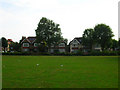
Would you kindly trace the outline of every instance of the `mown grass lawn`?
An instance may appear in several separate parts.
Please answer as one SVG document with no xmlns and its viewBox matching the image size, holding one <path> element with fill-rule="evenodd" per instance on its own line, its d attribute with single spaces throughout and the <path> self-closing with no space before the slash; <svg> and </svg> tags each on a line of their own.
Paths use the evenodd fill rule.
<svg viewBox="0 0 120 90">
<path fill-rule="evenodd" d="M 2 72 L 3 78 L 2 76 L 3 82 L 2 84 L 3 88 L 118 88 L 118 57 L 116 56 L 3 56 L 2 59 Z"/>
</svg>

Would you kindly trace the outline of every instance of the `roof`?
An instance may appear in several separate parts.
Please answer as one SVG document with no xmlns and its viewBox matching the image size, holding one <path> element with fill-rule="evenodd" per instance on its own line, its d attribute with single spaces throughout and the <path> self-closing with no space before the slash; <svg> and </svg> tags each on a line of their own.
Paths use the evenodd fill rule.
<svg viewBox="0 0 120 90">
<path fill-rule="evenodd" d="M 9 39 L 7 40 L 12 42 L 12 39 Z"/>
<path fill-rule="evenodd" d="M 36 39 L 36 37 L 29 37 L 27 38 L 32 44 Z"/>
<path fill-rule="evenodd" d="M 36 38 L 37 37 L 30 37 L 26 38 L 26 36 L 21 42 L 22 44 L 25 40 L 28 41 L 30 43 L 31 43 L 35 42 Z"/>
<path fill-rule="evenodd" d="M 69 45 L 75 38 L 81 45 L 82 41 L 82 37 L 76 37 L 71 41 L 70 41 Z"/>
<path fill-rule="evenodd" d="M 64 43 L 67 44 L 65 41 L 60 41 L 60 43 Z"/>
<path fill-rule="evenodd" d="M 82 37 L 75 37 L 77 38 L 73 38 L 76 39 L 81 45 L 82 41 Z"/>
</svg>

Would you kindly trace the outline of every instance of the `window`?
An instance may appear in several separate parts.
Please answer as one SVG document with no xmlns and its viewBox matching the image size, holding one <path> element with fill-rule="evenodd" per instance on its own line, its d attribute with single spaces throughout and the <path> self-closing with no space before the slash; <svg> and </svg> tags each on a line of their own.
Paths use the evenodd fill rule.
<svg viewBox="0 0 120 90">
<path fill-rule="evenodd" d="M 25 52 L 29 50 L 28 49 L 24 49 Z"/>
<path fill-rule="evenodd" d="M 59 49 L 59 52 L 65 52 L 65 49 Z"/>
<path fill-rule="evenodd" d="M 23 47 L 29 47 L 29 43 L 23 43 Z"/>
<path fill-rule="evenodd" d="M 54 47 L 53 43 L 52 45 L 51 43 L 51 47 Z"/>
<path fill-rule="evenodd" d="M 36 43 L 34 43 L 34 47 L 37 47 L 39 45 Z"/>
<path fill-rule="evenodd" d="M 77 43 L 77 42 L 74 38 L 73 43 Z"/>
<path fill-rule="evenodd" d="M 34 38 L 29 38 L 30 41 L 34 41 L 36 39 Z"/>
<path fill-rule="evenodd" d="M 59 46 L 60 47 L 65 47 L 65 44 L 64 43 L 60 43 Z"/>
<path fill-rule="evenodd" d="M 78 44 L 73 44 L 73 47 L 78 47 Z"/>
</svg>

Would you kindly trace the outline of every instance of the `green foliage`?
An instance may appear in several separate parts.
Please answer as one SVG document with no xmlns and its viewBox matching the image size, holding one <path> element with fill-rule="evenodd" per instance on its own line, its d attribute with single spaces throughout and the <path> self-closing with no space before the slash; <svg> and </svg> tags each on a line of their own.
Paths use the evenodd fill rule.
<svg viewBox="0 0 120 90">
<path fill-rule="evenodd" d="M 120 39 L 119 37 L 118 45 L 119 51 L 120 49 Z"/>
<path fill-rule="evenodd" d="M 20 44 L 17 42 L 11 42 L 10 47 L 10 51 L 20 51 Z"/>
<path fill-rule="evenodd" d="M 94 39 L 93 36 L 94 30 L 92 29 L 85 29 L 85 30 L 82 37 L 84 37 L 82 39 L 82 43 L 83 45 L 89 47 L 92 51 L 92 47 L 94 43 Z"/>
<path fill-rule="evenodd" d="M 97 56 L 117 56 L 118 55 L 118 51 L 110 51 L 105 50 L 102 52 L 96 51 L 92 51 L 88 54 L 90 55 Z"/>
<path fill-rule="evenodd" d="M 54 44 L 60 41 L 62 38 L 61 33 L 62 35 L 61 30 L 59 27 L 59 24 L 54 23 L 53 21 L 48 19 L 44 17 L 43 17 L 38 24 L 38 26 L 36 30 L 35 29 L 36 32 L 37 42 L 41 43 L 42 42 L 46 42 L 46 43 L 49 48 L 51 44 Z"/>
<path fill-rule="evenodd" d="M 63 41 L 67 44 L 68 43 L 68 39 L 66 38 L 64 38 Z"/>
<path fill-rule="evenodd" d="M 4 49 L 4 53 L 5 51 L 5 49 L 8 45 L 6 38 L 3 37 L 1 38 L 2 42 L 2 46 Z"/>
<path fill-rule="evenodd" d="M 102 51 L 109 48 L 110 47 L 109 45 L 110 45 L 112 37 L 114 36 L 112 31 L 110 27 L 104 24 L 99 24 L 94 27 L 94 38 L 96 40 L 96 42 L 98 42 L 101 45 L 102 48 Z M 109 47 L 108 47 L 109 46 Z"/>
<path fill-rule="evenodd" d="M 112 46 L 111 46 L 114 51 L 116 47 L 117 49 L 119 45 L 119 44 L 117 40 L 113 39 L 112 40 Z"/>
<path fill-rule="evenodd" d="M 45 43 L 40 43 L 42 44 L 38 45 L 38 48 L 39 52 L 46 52 L 47 48 L 47 47 Z"/>
</svg>

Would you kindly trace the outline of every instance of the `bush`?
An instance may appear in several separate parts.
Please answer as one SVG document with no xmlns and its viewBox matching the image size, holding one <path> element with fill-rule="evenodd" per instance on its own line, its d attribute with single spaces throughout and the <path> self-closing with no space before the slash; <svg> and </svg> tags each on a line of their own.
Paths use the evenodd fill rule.
<svg viewBox="0 0 120 90">
<path fill-rule="evenodd" d="M 32 55 L 28 52 L 4 52 L 6 53 L 2 53 L 2 55 Z"/>
<path fill-rule="evenodd" d="M 84 55 L 82 51 L 80 50 L 78 50 L 76 54 L 76 55 L 83 56 Z"/>
<path fill-rule="evenodd" d="M 62 52 L 64 53 L 57 52 L 52 54 L 48 52 L 5 52 L 1 54 L 4 55 L 48 55 L 46 56 L 50 55 L 54 55 L 59 56 L 57 55 L 64 56 L 115 56 L 120 55 L 120 51 L 102 51 L 104 52 L 96 51 L 92 51 L 88 53 L 84 53 L 81 51 L 76 52 L 78 53 Z"/>
<path fill-rule="evenodd" d="M 94 51 L 90 52 L 90 55 L 97 56 L 113 56 L 111 55 L 115 56 L 118 55 L 118 51 L 102 51 L 104 52 L 97 51 Z"/>
</svg>

